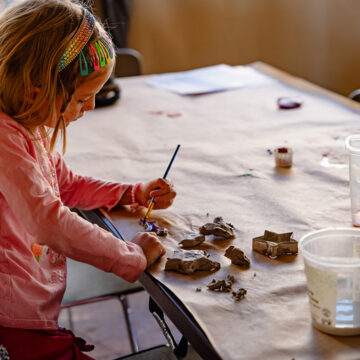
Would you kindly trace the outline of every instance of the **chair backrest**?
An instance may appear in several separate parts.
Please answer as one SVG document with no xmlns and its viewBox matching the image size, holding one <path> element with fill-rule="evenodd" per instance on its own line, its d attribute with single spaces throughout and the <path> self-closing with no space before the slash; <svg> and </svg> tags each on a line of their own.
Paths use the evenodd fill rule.
<svg viewBox="0 0 360 360">
<path fill-rule="evenodd" d="M 353 100 L 359 102 L 360 102 L 360 89 L 358 89 L 354 90 L 354 91 L 350 93 L 348 97 Z"/>
<path fill-rule="evenodd" d="M 63 305 L 100 297 L 114 295 L 124 294 L 142 289 L 140 282 L 131 283 L 127 282 L 111 273 L 106 273 L 90 265 L 69 259 L 67 259 L 67 286 L 62 303 Z"/>
<path fill-rule="evenodd" d="M 121 48 L 116 50 L 116 63 L 115 67 L 114 72 L 115 77 L 121 77 L 134 76 L 141 75 L 143 71 L 143 59 L 141 54 L 137 50 L 129 48 Z"/>
</svg>

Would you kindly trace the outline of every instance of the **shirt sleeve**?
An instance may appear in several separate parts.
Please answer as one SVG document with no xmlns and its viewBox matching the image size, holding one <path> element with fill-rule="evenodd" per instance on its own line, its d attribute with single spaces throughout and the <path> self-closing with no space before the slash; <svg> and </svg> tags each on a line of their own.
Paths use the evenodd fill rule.
<svg viewBox="0 0 360 360">
<path fill-rule="evenodd" d="M 120 200 L 130 185 L 95 179 L 91 177 L 74 174 L 64 160 L 60 153 L 54 152 L 52 157 L 56 170 L 60 193 L 62 202 L 69 207 L 78 207 L 85 210 L 88 210 L 100 207 L 104 207 L 108 210 L 111 210 Z"/>
<path fill-rule="evenodd" d="M 40 167 L 36 159 L 34 148 L 35 144 L 22 133 L 11 124 L 7 126 L 2 124 L 0 131 L 0 192 L 5 197 L 10 209 L 23 227 L 34 239 L 38 244 L 50 246 L 55 251 L 73 259 L 90 264 L 108 272 L 112 272 L 126 280 L 132 282 L 137 279 L 146 267 L 146 258 L 142 250 L 138 245 L 120 240 L 107 231 L 82 219 L 76 214 L 70 211 L 52 192 L 48 182 L 41 172 Z M 69 171 L 65 172 L 64 178 L 60 177 L 60 181 L 63 188 L 65 200 L 68 204 L 82 202 L 87 206 L 96 206 L 101 203 L 100 199 L 107 186 L 88 179 L 75 178 Z M 107 207 L 111 207 L 124 188 L 120 185 L 110 185 L 110 194 L 103 204 Z M 95 194 L 90 202 L 85 201 L 85 189 L 90 192 L 94 188 Z M 64 163 L 59 163 L 59 169 L 63 169 Z M 73 189 L 80 189 L 78 195 Z M 89 184 L 84 186 L 83 182 Z"/>
</svg>

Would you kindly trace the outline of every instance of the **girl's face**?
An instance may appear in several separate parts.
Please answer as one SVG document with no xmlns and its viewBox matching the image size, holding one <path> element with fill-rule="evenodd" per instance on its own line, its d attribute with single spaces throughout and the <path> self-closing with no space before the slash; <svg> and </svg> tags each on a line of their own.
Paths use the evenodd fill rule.
<svg viewBox="0 0 360 360">
<path fill-rule="evenodd" d="M 64 118 L 67 125 L 76 120 L 82 117 L 86 111 L 93 110 L 95 106 L 95 96 L 101 89 L 110 76 L 113 68 L 113 62 L 107 66 L 89 76 L 89 79 L 86 79 L 82 84 L 78 86 L 74 92 L 70 101 L 64 113 Z M 61 104 L 62 99 L 59 98 L 57 109 L 58 109 L 58 116 L 60 116 L 60 112 Z"/>
</svg>

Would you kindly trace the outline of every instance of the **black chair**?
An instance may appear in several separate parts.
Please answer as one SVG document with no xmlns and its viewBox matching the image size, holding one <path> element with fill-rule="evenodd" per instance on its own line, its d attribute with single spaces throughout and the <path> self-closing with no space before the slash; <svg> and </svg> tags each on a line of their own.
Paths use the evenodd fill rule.
<svg viewBox="0 0 360 360">
<path fill-rule="evenodd" d="M 358 89 L 354 90 L 354 91 L 350 93 L 348 97 L 353 100 L 359 102 L 360 102 L 360 89 Z"/>
</svg>

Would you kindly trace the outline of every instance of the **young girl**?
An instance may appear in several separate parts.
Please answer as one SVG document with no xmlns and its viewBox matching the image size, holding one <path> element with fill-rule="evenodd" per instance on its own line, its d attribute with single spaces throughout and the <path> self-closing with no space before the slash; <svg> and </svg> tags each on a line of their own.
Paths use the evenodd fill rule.
<svg viewBox="0 0 360 360">
<path fill-rule="evenodd" d="M 165 251 L 156 236 L 150 233 L 139 233 L 129 242 L 122 242 L 110 233 L 82 219 L 68 208 L 77 207 L 85 209 L 104 207 L 109 210 L 115 206 L 127 204 L 146 206 L 154 195 L 157 209 L 170 207 L 176 194 L 171 183 L 162 179 L 132 185 L 101 181 L 75 174 L 71 171 L 60 154 L 53 150 L 58 135 L 62 134 L 64 151 L 66 143 L 66 126 L 94 108 L 95 94 L 100 90 L 111 74 L 114 64 L 114 50 L 110 39 L 91 13 L 80 5 L 68 0 L 26 0 L 0 14 L 0 342 L 7 350 L 11 359 L 92 359 L 80 351 L 89 349 L 82 339 L 77 338 L 69 331 L 58 328 L 57 319 L 66 281 L 66 257 L 91 264 L 105 271 L 113 273 L 130 282 L 135 281 L 146 268 L 157 260 Z"/>
</svg>

